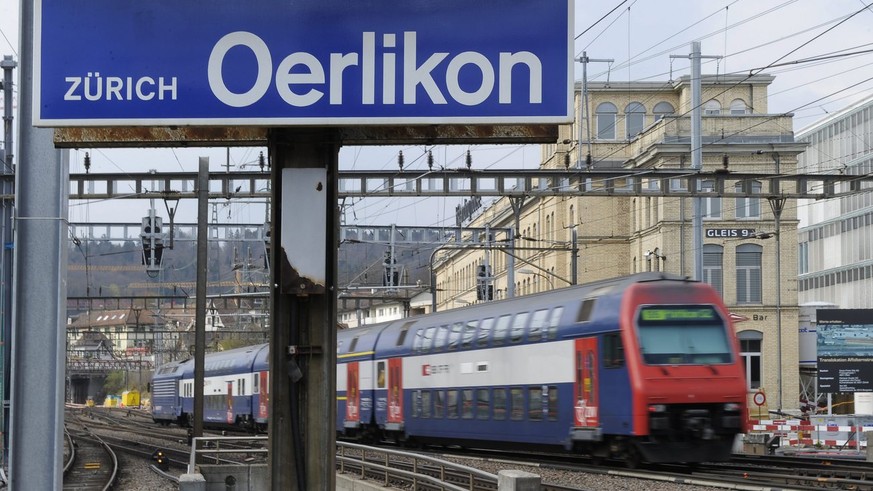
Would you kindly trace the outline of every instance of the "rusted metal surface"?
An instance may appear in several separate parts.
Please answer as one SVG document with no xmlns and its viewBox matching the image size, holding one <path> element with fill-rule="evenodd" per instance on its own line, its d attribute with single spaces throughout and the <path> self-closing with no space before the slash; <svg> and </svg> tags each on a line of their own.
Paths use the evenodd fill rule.
<svg viewBox="0 0 873 491">
<path fill-rule="evenodd" d="M 385 145 L 408 144 L 489 144 L 504 143 L 508 144 L 537 143 L 556 143 L 558 136 L 558 125 L 545 125 L 451 125 L 368 127 L 363 126 L 342 128 L 340 132 L 343 145 Z"/>
<path fill-rule="evenodd" d="M 268 127 L 216 127 L 200 126 L 198 127 L 83 127 L 57 128 L 54 132 L 54 145 L 59 148 L 114 148 L 137 147 L 224 146 L 265 146 L 267 142 Z"/>
<path fill-rule="evenodd" d="M 195 127 L 83 127 L 57 128 L 54 132 L 54 145 L 59 148 L 99 148 L 209 146 L 266 146 L 270 128 L 241 126 L 235 127 L 219 127 L 199 126 Z M 422 126 L 365 126 L 343 127 L 339 129 L 340 145 L 446 144 L 494 144 L 498 143 L 515 144 L 554 143 L 558 137 L 558 125 L 444 125 Z"/>
</svg>

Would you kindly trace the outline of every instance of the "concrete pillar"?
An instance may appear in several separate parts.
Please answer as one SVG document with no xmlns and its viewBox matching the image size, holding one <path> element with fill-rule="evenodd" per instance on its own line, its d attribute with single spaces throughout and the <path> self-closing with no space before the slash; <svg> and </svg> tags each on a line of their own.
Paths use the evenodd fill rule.
<svg viewBox="0 0 873 491">
<path fill-rule="evenodd" d="M 870 443 L 873 442 L 873 431 L 867 431 L 863 433 L 865 439 L 867 443 L 866 450 L 866 461 L 873 462 L 873 444 Z M 860 441 L 859 444 L 860 446 Z"/>
<path fill-rule="evenodd" d="M 199 474 L 182 474 L 179 479 L 179 491 L 206 491 L 206 481 L 204 475 L 197 473 Z"/>
<path fill-rule="evenodd" d="M 539 475 L 517 470 L 503 470 L 498 472 L 498 491 L 542 491 L 541 480 Z"/>
</svg>

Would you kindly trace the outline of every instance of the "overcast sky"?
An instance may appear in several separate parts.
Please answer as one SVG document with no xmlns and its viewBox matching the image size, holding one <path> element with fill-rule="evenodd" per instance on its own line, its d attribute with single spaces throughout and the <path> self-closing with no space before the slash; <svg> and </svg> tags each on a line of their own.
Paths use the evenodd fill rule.
<svg viewBox="0 0 873 491">
<path fill-rule="evenodd" d="M 854 0 L 806 0 L 784 1 L 752 0 L 641 0 L 575 1 L 575 54 L 578 58 L 584 50 L 590 58 L 613 59 L 613 63 L 590 63 L 588 70 L 589 80 L 618 82 L 631 80 L 663 81 L 690 73 L 687 58 L 672 59 L 671 55 L 687 56 L 692 41 L 701 40 L 703 54 L 723 57 L 705 62 L 703 72 L 747 74 L 761 70 L 777 77 L 769 89 L 769 113 L 794 112 L 796 131 L 869 95 L 873 86 L 873 52 L 839 57 L 825 61 L 782 64 L 812 58 L 873 50 L 873 10 L 863 8 L 870 1 Z M 82 149 L 71 152 L 71 172 L 83 172 L 84 152 L 92 155 L 92 172 L 141 172 L 153 169 L 160 171 L 196 171 L 198 156 L 209 156 L 214 170 L 222 169 L 229 162 L 233 170 L 257 163 L 258 148 L 231 149 L 229 160 L 225 149 L 126 150 Z M 453 225 L 456 199 L 440 198 L 395 200 L 370 199 L 350 204 L 345 215 L 348 224 Z M 540 156 L 538 147 L 481 145 L 432 148 L 437 166 L 463 167 L 466 150 L 472 151 L 474 169 L 537 168 Z M 395 169 L 397 151 L 403 149 L 407 168 L 424 169 L 426 148 L 419 146 L 385 148 L 348 146 L 340 152 L 342 169 Z M 70 203 L 70 221 L 125 221 L 147 214 L 148 201 L 119 203 Z M 13 55 L 18 62 L 19 25 L 17 0 L 0 1 L 0 55 Z M 221 222 L 263 222 L 264 212 L 260 206 L 222 203 L 218 215 Z M 193 222 L 196 203 L 181 203 L 179 218 Z M 166 216 L 162 203 L 157 203 L 158 214 Z M 576 63 L 576 78 L 581 79 L 581 65 Z"/>
</svg>

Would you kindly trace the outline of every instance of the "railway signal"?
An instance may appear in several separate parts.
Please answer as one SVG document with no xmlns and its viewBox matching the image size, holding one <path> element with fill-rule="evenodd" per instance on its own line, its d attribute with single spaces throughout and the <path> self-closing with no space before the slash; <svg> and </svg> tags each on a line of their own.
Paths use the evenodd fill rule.
<svg viewBox="0 0 873 491">
<path fill-rule="evenodd" d="M 477 266 L 477 286 L 476 290 L 477 294 L 477 300 L 493 300 L 493 288 L 491 272 L 491 267 L 483 264 Z"/>
<path fill-rule="evenodd" d="M 154 210 L 150 210 L 149 216 L 143 217 L 142 222 L 141 235 L 143 250 L 142 259 L 142 263 L 146 268 L 146 272 L 151 275 L 160 272 L 164 246 L 163 241 L 166 234 L 162 232 L 162 218 L 154 215 Z"/>
<path fill-rule="evenodd" d="M 169 470 L 169 459 L 161 449 L 158 449 L 153 452 L 152 457 L 156 467 L 160 470 L 166 472 Z"/>
</svg>

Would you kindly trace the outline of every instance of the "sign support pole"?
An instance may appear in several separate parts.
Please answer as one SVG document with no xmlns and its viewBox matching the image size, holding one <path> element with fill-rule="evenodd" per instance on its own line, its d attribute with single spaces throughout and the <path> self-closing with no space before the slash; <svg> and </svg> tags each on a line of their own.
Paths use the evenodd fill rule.
<svg viewBox="0 0 873 491">
<path fill-rule="evenodd" d="M 269 426 L 269 472 L 272 491 L 335 489 L 336 353 L 336 257 L 339 222 L 337 210 L 339 143 L 336 131 L 323 129 L 271 130 L 269 138 L 273 175 L 271 257 L 273 310 L 271 320 Z M 321 271 L 307 272 L 305 266 L 318 265 Z M 308 248 L 314 243 L 323 247 Z"/>
<path fill-rule="evenodd" d="M 62 489 L 64 368 L 66 321 L 66 283 L 69 162 L 67 152 L 54 149 L 51 129 L 33 128 L 33 91 L 34 69 L 30 61 L 34 59 L 33 27 L 34 2 L 21 2 L 21 46 L 19 59 L 27 61 L 20 66 L 19 131 L 20 149 L 17 170 L 17 208 L 14 219 L 14 242 L 12 362 L 10 429 L 9 489 Z"/>
</svg>

